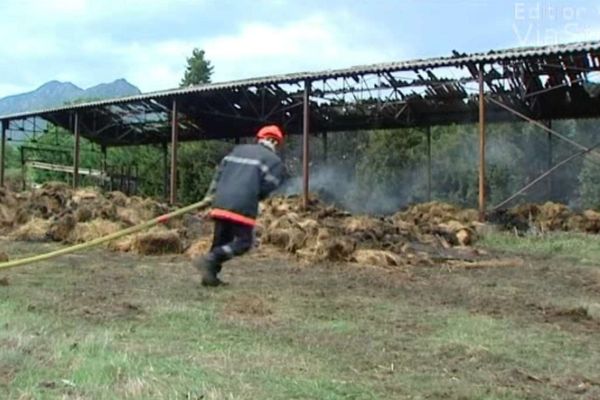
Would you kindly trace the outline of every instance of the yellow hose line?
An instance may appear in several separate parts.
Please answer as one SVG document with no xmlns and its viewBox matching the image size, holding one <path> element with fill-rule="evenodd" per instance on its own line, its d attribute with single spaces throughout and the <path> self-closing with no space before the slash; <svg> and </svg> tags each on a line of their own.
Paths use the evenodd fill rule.
<svg viewBox="0 0 600 400">
<path fill-rule="evenodd" d="M 210 204 L 210 200 L 205 200 L 192 204 L 138 225 L 130 227 L 112 234 L 83 243 L 72 246 L 47 253 L 3 263 L 0 263 L 0 270 L 19 266 L 49 259 L 62 255 L 71 253 L 82 250 L 104 243 L 135 233 L 149 228 L 160 223 L 164 223 L 170 219 L 194 210 L 208 207 Z"/>
</svg>

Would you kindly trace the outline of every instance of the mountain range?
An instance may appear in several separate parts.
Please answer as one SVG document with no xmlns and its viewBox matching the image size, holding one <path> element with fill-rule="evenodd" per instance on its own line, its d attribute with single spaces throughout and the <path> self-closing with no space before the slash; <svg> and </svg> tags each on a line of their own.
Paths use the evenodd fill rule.
<svg viewBox="0 0 600 400">
<path fill-rule="evenodd" d="M 124 79 L 118 79 L 110 83 L 104 83 L 85 89 L 79 87 L 70 82 L 49 81 L 33 91 L 9 96 L 0 99 L 0 116 L 5 115 L 23 112 L 33 111 L 56 107 L 74 102 L 89 101 L 134 95 L 142 93 L 139 89 Z"/>
</svg>

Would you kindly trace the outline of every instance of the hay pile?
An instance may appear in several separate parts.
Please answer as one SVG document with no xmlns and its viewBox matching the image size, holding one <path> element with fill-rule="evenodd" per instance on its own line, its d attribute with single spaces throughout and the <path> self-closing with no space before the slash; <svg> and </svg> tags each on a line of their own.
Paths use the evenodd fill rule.
<svg viewBox="0 0 600 400">
<path fill-rule="evenodd" d="M 353 262 L 361 264 L 395 267 L 409 265 L 431 265 L 438 262 L 449 264 L 476 266 L 495 261 L 487 259 L 483 253 L 470 247 L 476 242 L 480 226 L 476 210 L 458 208 L 448 204 L 433 202 L 416 205 L 390 216 L 380 217 L 350 214 L 313 198 L 305 210 L 299 197 L 274 197 L 262 203 L 257 233 L 260 251 L 266 254 L 272 249 L 311 262 Z M 170 211 L 166 206 L 153 200 L 127 196 L 119 192 L 102 193 L 90 188 L 75 190 L 62 183 L 47 183 L 39 189 L 17 194 L 0 188 L 0 234 L 19 240 L 37 241 L 52 240 L 71 244 L 85 242 L 149 220 Z M 109 248 L 118 251 L 128 251 L 147 254 L 184 253 L 190 257 L 206 253 L 211 245 L 212 224 L 189 214 L 151 230 L 110 243 Z M 573 213 L 564 205 L 552 203 L 539 205 L 529 204 L 492 214 L 492 220 L 509 229 L 570 230 L 600 233 L 600 213 L 589 210 L 582 213 Z"/>
<path fill-rule="evenodd" d="M 313 198 L 307 209 L 303 209 L 300 197 L 276 197 L 263 202 L 257 232 L 259 250 L 266 254 L 272 249 L 289 254 L 308 262 L 355 262 L 360 264 L 396 267 L 407 265 L 429 265 L 440 260 L 465 259 L 465 253 L 455 252 L 454 248 L 465 248 L 476 241 L 475 224 L 476 212 L 472 210 L 461 210 L 443 203 L 420 204 L 389 217 L 355 216 Z M 50 183 L 37 190 L 17 195 L 7 192 L 0 193 L 7 200 L 1 204 L 7 205 L 2 212 L 2 227 L 7 228 L 10 237 L 23 240 L 52 240 L 71 244 L 85 242 L 143 222 L 169 211 L 163 204 L 134 196 L 130 198 L 119 192 L 103 194 L 93 189 L 73 190 L 66 185 Z M 167 226 L 158 226 L 149 231 L 120 239 L 108 245 L 112 250 L 148 254 L 183 253 L 191 257 L 206 253 L 211 245 L 212 224 L 191 215 L 171 221 Z M 471 260 L 477 253 L 471 250 L 466 257 Z"/>
<path fill-rule="evenodd" d="M 141 234 L 136 236 L 133 242 L 133 249 L 137 252 L 141 254 L 155 255 L 173 253 L 181 253 L 183 250 L 183 245 L 178 233 L 176 230 L 166 230 L 164 231 L 157 231 Z"/>
<path fill-rule="evenodd" d="M 153 228 L 149 231 L 126 237 L 109 244 L 109 248 L 116 251 L 125 252 L 133 252 L 146 255 L 157 255 L 177 253 L 182 253 L 185 247 L 184 242 L 182 241 L 180 233 L 176 230 L 159 226 Z"/>
<path fill-rule="evenodd" d="M 16 196 L 10 191 L 0 186 L 0 230 L 10 227 L 14 224 L 16 216 L 16 211 L 18 204 L 18 200 Z"/>
<path fill-rule="evenodd" d="M 27 241 L 46 241 L 49 237 L 48 233 L 50 228 L 50 221 L 39 218 L 34 217 L 26 223 L 18 226 L 11 232 L 9 236 L 11 239 Z"/>
<path fill-rule="evenodd" d="M 437 202 L 429 202 L 410 207 L 409 209 L 396 213 L 392 218 L 396 226 L 400 227 L 404 231 L 410 234 L 421 241 L 428 241 L 428 239 L 423 240 L 422 235 L 438 235 L 442 237 L 452 246 L 460 245 L 465 246 L 471 245 L 476 241 L 476 237 L 478 214 L 477 210 L 469 209 L 461 209 L 449 204 Z"/>
<path fill-rule="evenodd" d="M 595 234 L 600 233 L 600 213 L 593 210 L 586 210 L 582 212 L 576 212 L 569 209 L 566 205 L 552 202 L 547 202 L 543 204 L 525 204 L 505 210 L 499 210 L 490 214 L 489 218 L 491 222 L 496 223 L 509 230 L 526 231 L 532 230 L 538 232 L 563 231 L 569 231 L 591 233 Z"/>
<path fill-rule="evenodd" d="M 105 195 L 93 188 L 86 188 L 74 190 L 64 183 L 46 183 L 41 188 L 17 194 L 0 187 L 0 234 L 8 235 L 11 239 L 33 241 L 55 241 L 72 244 L 85 242 L 152 219 L 169 211 L 166 206 L 155 201 L 134 196 L 130 198 L 120 192 L 110 192 Z M 152 254 L 168 252 L 181 252 L 182 243 L 178 233 L 177 240 L 179 244 L 175 245 L 168 241 L 150 241 L 159 248 L 153 248 L 141 238 L 139 247 L 132 247 Z M 181 221 L 173 221 L 168 224 L 171 229 L 180 228 L 182 236 L 186 237 L 185 228 Z"/>
<path fill-rule="evenodd" d="M 8 228 L 24 224 L 36 218 L 51 221 L 54 227 L 53 240 L 64 240 L 67 236 L 65 231 L 71 231 L 74 224 L 103 220 L 115 222 L 125 226 L 135 225 L 169 211 L 166 206 L 149 199 L 134 197 L 129 198 L 120 192 L 110 192 L 105 195 L 93 188 L 86 188 L 74 190 L 64 183 L 57 183 L 52 182 L 44 184 L 41 188 L 17 194 L 0 192 L 0 197 L 5 210 L 1 213 L 8 216 L 0 220 L 3 227 Z"/>
<path fill-rule="evenodd" d="M 82 222 L 76 223 L 64 241 L 68 243 L 81 243 L 112 234 L 122 229 L 122 225 L 116 222 L 104 220 L 105 219 L 95 219 L 88 222 Z"/>
<path fill-rule="evenodd" d="M 302 208 L 300 198 L 294 197 L 285 198 L 279 197 L 264 202 L 260 222 L 261 227 L 258 233 L 261 243 L 273 246 L 292 254 L 303 260 L 316 261 L 345 261 L 387 266 L 414 265 L 429 265 L 436 256 L 445 249 L 449 249 L 455 246 L 465 246 L 474 242 L 476 238 L 472 220 L 477 214 L 471 210 L 458 210 L 448 205 L 439 203 L 430 203 L 416 206 L 387 218 L 379 218 L 367 216 L 355 216 L 312 199 L 306 211 Z"/>
</svg>

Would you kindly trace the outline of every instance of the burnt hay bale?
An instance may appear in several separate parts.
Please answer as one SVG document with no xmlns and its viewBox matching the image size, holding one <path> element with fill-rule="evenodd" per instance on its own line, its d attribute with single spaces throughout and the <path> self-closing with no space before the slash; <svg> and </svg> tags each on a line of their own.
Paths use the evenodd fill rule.
<svg viewBox="0 0 600 400">
<path fill-rule="evenodd" d="M 171 230 L 169 231 L 160 231 L 150 232 L 138 235 L 135 238 L 132 246 L 134 250 L 140 254 L 149 255 L 157 255 L 164 254 L 181 253 L 183 249 L 182 243 L 180 238 L 176 231 Z"/>
<path fill-rule="evenodd" d="M 50 239 L 61 242 L 66 241 L 69 236 L 71 232 L 75 227 L 77 222 L 75 218 L 72 214 L 68 213 L 56 218 L 50 222 L 50 226 L 48 230 L 48 235 Z"/>
</svg>

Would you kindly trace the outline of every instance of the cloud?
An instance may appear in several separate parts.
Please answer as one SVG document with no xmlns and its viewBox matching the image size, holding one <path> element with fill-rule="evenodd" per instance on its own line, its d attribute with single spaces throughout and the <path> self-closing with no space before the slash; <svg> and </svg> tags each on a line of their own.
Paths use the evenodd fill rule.
<svg viewBox="0 0 600 400">
<path fill-rule="evenodd" d="M 2 93 L 11 94 L 16 94 L 31 91 L 31 88 L 29 87 L 18 85 L 7 83 L 0 83 L 0 97 Z"/>
<path fill-rule="evenodd" d="M 153 1 L 137 0 L 116 1 L 80 0 L 5 0 L 0 3 L 0 14 L 4 18 L 0 28 L 0 53 L 4 55 L 0 64 L 0 97 L 34 89 L 52 79 L 67 80 L 83 87 L 87 87 L 125 77 L 136 85 L 139 77 L 143 89 L 171 87 L 177 81 L 171 76 L 179 72 L 173 65 L 186 63 L 182 51 L 171 44 L 187 34 L 190 25 L 187 20 L 179 26 L 175 23 L 181 20 L 181 15 L 191 17 L 202 10 L 204 0 L 157 0 Z M 190 52 L 193 47 L 190 43 L 185 43 Z"/>
<path fill-rule="evenodd" d="M 21 55 L 24 62 L 52 59 L 46 72 L 52 74 L 48 79 L 69 80 L 83 87 L 91 86 L 101 81 L 108 81 L 122 77 L 137 85 L 144 91 L 162 90 L 177 87 L 184 73 L 187 58 L 195 47 L 205 49 L 207 57 L 215 67 L 214 82 L 283 73 L 346 67 L 351 65 L 385 61 L 399 58 L 400 49 L 380 42 L 382 46 L 374 46 L 368 36 L 364 36 L 361 30 L 368 30 L 365 26 L 347 16 L 337 22 L 318 13 L 306 18 L 278 24 L 251 22 L 242 25 L 235 33 L 213 37 L 171 38 L 148 41 L 131 39 L 127 41 L 116 40 L 109 35 L 96 34 L 82 37 L 77 43 L 68 46 L 57 37 L 48 36 L 37 41 L 37 36 L 30 36 L 17 39 L 24 50 Z M 73 7 L 72 12 L 78 12 L 79 8 Z M 345 26 L 353 26 L 351 31 Z"/>
<path fill-rule="evenodd" d="M 224 81 L 284 73 L 345 67 L 353 65 L 386 61 L 400 58 L 400 48 L 382 43 L 374 47 L 368 36 L 364 36 L 360 29 L 367 29 L 361 24 L 346 17 L 341 25 L 321 15 L 317 14 L 310 17 L 280 24 L 272 24 L 260 22 L 250 22 L 242 25 L 236 33 L 216 37 L 160 40 L 149 43 L 132 42 L 124 43 L 111 40 L 94 38 L 83 43 L 81 47 L 81 57 L 97 57 L 112 65 L 112 70 L 119 70 L 121 75 L 137 85 L 144 91 L 162 90 L 177 87 L 183 75 L 187 59 L 195 47 L 205 49 L 207 57 L 215 67 L 213 81 Z M 352 24 L 354 33 L 345 30 L 345 23 Z"/>
<path fill-rule="evenodd" d="M 46 5 L 46 7 L 51 7 L 53 11 L 58 12 L 65 16 L 79 16 L 84 15 L 85 11 L 89 6 L 88 1 L 84 0 L 54 0 L 51 2 L 36 2 L 38 6 L 41 5 Z"/>
<path fill-rule="evenodd" d="M 10 88 L 32 90 L 51 79 L 68 80 L 84 88 L 124 77 L 145 92 L 177 87 L 185 71 L 186 61 L 194 48 L 204 49 L 214 66 L 214 82 L 294 72 L 341 68 L 357 65 L 449 54 L 450 50 L 478 51 L 520 45 L 555 43 L 553 38 L 540 40 L 529 26 L 564 30 L 557 40 L 562 42 L 599 38 L 600 30 L 596 22 L 598 13 L 589 0 L 589 13 L 577 14 L 577 26 L 567 25 L 572 20 L 538 22 L 515 20 L 514 5 L 498 2 L 489 4 L 477 1 L 466 9 L 444 2 L 425 3 L 416 1 L 378 0 L 376 8 L 370 3 L 341 0 L 320 1 L 316 0 L 181 0 L 3 0 L 0 5 L 3 22 L 0 26 L 0 52 L 3 56 L 0 66 L 0 97 L 16 93 Z M 445 23 L 449 20 L 459 22 L 450 26 Z M 515 32 L 513 23 L 517 23 L 519 31 Z"/>
<path fill-rule="evenodd" d="M 54 0 L 3 0 L 7 3 L 2 7 L 8 9 L 11 13 L 30 17 L 22 21 L 33 21 L 37 24 L 46 25 L 53 25 L 59 22 L 68 21 L 74 26 L 89 23 L 95 21 L 104 21 L 109 17 L 115 19 L 126 18 L 132 21 L 138 18 L 143 18 L 150 15 L 157 15 L 173 7 L 182 7 L 189 3 L 199 5 L 203 1 L 183 0 L 155 0 L 151 1 L 143 0 Z"/>
<path fill-rule="evenodd" d="M 82 49 L 82 55 L 91 59 L 97 57 L 111 64 L 111 70 L 118 75 L 114 77 L 124 77 L 131 82 L 137 85 L 144 91 L 149 91 L 173 88 L 178 86 L 179 82 L 183 75 L 186 61 L 186 57 L 190 56 L 196 42 L 183 40 L 169 40 L 159 41 L 148 44 L 138 42 L 122 43 L 106 40 L 93 39 L 83 44 Z"/>
<path fill-rule="evenodd" d="M 386 61 L 399 58 L 400 50 L 380 48 L 369 44 L 357 45 L 358 39 L 353 35 L 347 33 L 320 14 L 306 18 L 279 25 L 256 22 L 246 23 L 235 34 L 225 35 L 205 39 L 160 41 L 144 47 L 111 45 L 115 57 L 127 57 L 131 66 L 127 74 L 145 90 L 153 90 L 171 88 L 177 85 L 183 75 L 186 58 L 190 56 L 194 47 L 204 48 L 207 57 L 215 67 L 213 81 L 224 81 L 284 73 L 345 67 L 353 65 Z"/>
<path fill-rule="evenodd" d="M 258 22 L 244 24 L 235 34 L 224 35 L 206 40 L 202 43 L 207 56 L 215 64 L 215 79 L 226 80 L 268 75 L 273 74 L 346 67 L 357 64 L 365 64 L 399 59 L 402 51 L 397 45 L 392 46 L 386 42 L 372 42 L 373 35 L 362 36 L 367 30 L 362 23 L 348 16 L 337 21 L 320 14 L 282 24 L 270 24 Z M 373 26 L 371 32 L 376 31 Z"/>
<path fill-rule="evenodd" d="M 263 15 L 242 15 L 239 10 L 227 10 L 217 7 L 205 12 L 211 0 L 146 1 L 142 0 L 115 1 L 69 0 L 46 1 L 38 0 L 5 0 L 0 7 L 0 13 L 8 23 L 0 24 L 0 50 L 10 62 L 0 65 L 0 97 L 13 94 L 10 88 L 32 90 L 51 79 L 68 80 L 82 87 L 86 87 L 124 77 L 145 91 L 161 90 L 176 87 L 183 75 L 188 57 L 194 48 L 203 48 L 215 67 L 214 81 L 221 81 L 283 73 L 332 68 L 397 59 L 401 52 L 396 44 L 392 45 L 377 27 L 366 21 L 361 21 L 343 10 L 334 13 L 314 12 L 309 17 L 291 18 L 270 18 L 266 23 Z M 229 18 L 228 24 L 217 27 L 211 21 L 224 19 L 226 14 Z M 258 3 L 257 7 L 275 7 L 275 5 Z"/>
</svg>

